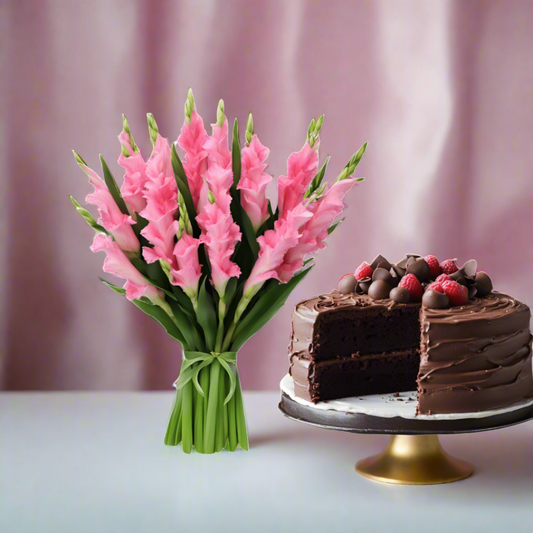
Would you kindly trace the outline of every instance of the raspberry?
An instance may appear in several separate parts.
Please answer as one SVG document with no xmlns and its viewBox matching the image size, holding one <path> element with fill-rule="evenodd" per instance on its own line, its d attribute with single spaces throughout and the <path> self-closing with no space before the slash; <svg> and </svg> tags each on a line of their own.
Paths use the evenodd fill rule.
<svg viewBox="0 0 533 533">
<path fill-rule="evenodd" d="M 444 261 L 443 261 L 440 266 L 444 274 L 450 275 L 459 270 L 455 261 L 457 260 L 453 259 L 449 259 Z"/>
<path fill-rule="evenodd" d="M 424 258 L 425 260 L 428 264 L 430 268 L 430 278 L 432 279 L 436 279 L 442 272 L 442 270 L 438 260 L 436 256 L 432 255 L 429 255 Z"/>
<path fill-rule="evenodd" d="M 423 289 L 421 284 L 414 274 L 409 273 L 402 277 L 399 283 L 399 287 L 405 288 L 410 292 L 410 301 L 420 301 L 423 293 Z"/>
<path fill-rule="evenodd" d="M 442 284 L 444 281 L 452 280 L 452 278 L 446 274 L 441 274 L 436 278 L 435 282 L 438 283 Z"/>
<path fill-rule="evenodd" d="M 442 284 L 445 294 L 449 297 L 450 305 L 454 306 L 458 306 L 465 305 L 468 300 L 468 290 L 466 286 L 461 285 L 455 281 L 451 280 L 445 280 Z"/>
<path fill-rule="evenodd" d="M 363 262 L 355 271 L 354 275 L 358 281 L 367 277 L 371 278 L 373 273 L 373 269 L 372 268 L 367 262 Z"/>
<path fill-rule="evenodd" d="M 439 291 L 440 292 L 444 294 L 445 292 L 440 282 L 433 282 L 426 287 L 426 291 L 433 290 Z"/>
</svg>

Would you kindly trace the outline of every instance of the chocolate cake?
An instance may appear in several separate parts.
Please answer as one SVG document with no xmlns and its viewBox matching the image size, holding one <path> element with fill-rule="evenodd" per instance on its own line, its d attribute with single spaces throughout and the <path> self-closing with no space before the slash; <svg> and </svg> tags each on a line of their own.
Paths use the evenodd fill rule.
<svg viewBox="0 0 533 533">
<path fill-rule="evenodd" d="M 448 274 L 442 275 L 442 268 L 418 268 L 416 279 L 406 275 L 414 271 L 408 267 L 422 258 L 412 255 L 392 266 L 380 256 L 370 265 L 365 263 L 356 272 L 356 276 L 347 276 L 340 281 L 339 290 L 298 303 L 293 314 L 290 353 L 290 373 L 294 382 L 296 395 L 314 403 L 344 397 L 418 390 L 418 412 L 424 414 L 474 412 L 505 407 L 524 399 L 533 397 L 533 383 L 531 359 L 530 309 L 511 296 L 492 291 L 492 284 L 487 274 L 476 272 L 476 264 L 470 262 Z M 396 276 L 387 277 L 378 270 L 394 271 Z"/>
</svg>

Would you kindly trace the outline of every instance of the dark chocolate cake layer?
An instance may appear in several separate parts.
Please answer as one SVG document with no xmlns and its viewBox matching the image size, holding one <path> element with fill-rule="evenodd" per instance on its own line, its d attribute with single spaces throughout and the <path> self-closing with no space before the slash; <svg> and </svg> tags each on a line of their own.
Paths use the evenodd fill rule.
<svg viewBox="0 0 533 533">
<path fill-rule="evenodd" d="M 420 356 L 419 350 L 411 350 L 382 354 L 378 354 L 346 358 L 332 359 L 324 361 L 315 361 L 307 359 L 301 354 L 295 354 L 291 356 L 290 374 L 293 378 L 296 395 L 309 401 L 315 402 L 352 396 L 357 392 L 358 396 L 369 394 L 409 391 L 416 387 L 416 378 L 419 370 Z"/>
<path fill-rule="evenodd" d="M 358 353 L 365 355 L 385 352 L 418 349 L 420 344 L 419 303 L 401 304 L 395 303 L 390 299 L 374 301 L 367 295 L 344 295 L 334 291 L 330 294 L 323 295 L 298 303 L 293 313 L 290 352 L 307 354 L 308 358 L 318 361 L 346 356 L 350 357 Z"/>
<path fill-rule="evenodd" d="M 464 306 L 436 310 L 422 307 L 421 312 L 421 360 L 419 378 L 419 411 L 424 414 L 437 413 L 470 412 L 506 407 L 523 399 L 533 397 L 533 384 L 531 358 L 530 310 L 527 306 L 510 296 L 500 293 L 492 293 L 485 297 L 472 299 Z"/>
</svg>

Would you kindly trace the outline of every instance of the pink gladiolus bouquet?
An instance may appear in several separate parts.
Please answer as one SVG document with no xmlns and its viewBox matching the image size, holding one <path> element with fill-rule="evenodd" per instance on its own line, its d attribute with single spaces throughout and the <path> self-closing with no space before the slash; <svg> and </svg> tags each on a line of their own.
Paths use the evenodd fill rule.
<svg viewBox="0 0 533 533">
<path fill-rule="evenodd" d="M 96 233 L 91 250 L 106 252 L 103 270 L 125 280 L 123 288 L 103 282 L 160 323 L 171 337 L 183 345 L 183 360 L 180 375 L 175 384 L 177 391 L 165 438 L 166 445 L 182 444 L 182 450 L 189 454 L 193 447 L 200 453 L 249 448 L 241 388 L 237 367 L 237 351 L 280 310 L 291 292 L 312 267 L 311 256 L 325 246 L 325 239 L 338 224 L 345 194 L 363 178 L 355 179 L 352 175 L 366 148 L 366 144 L 352 157 L 332 186 L 323 183 L 329 157 L 319 169 L 319 137 L 323 116 L 311 122 L 303 148 L 289 157 L 287 175 L 278 179 L 278 206 L 274 211 L 265 191 L 272 178 L 265 171 L 269 151 L 254 133 L 252 115 L 247 119 L 244 148 L 240 144 L 237 119 L 234 124 L 231 148 L 223 102 L 219 103 L 216 121 L 209 136 L 196 109 L 190 89 L 185 106 L 185 121 L 176 143 L 171 144 L 160 135 L 153 116 L 148 114 L 149 133 L 153 148 L 150 156 L 145 160 L 134 140 L 125 116 L 119 140 L 123 150 L 117 161 L 125 173 L 121 189 L 101 156 L 103 179 L 74 151 L 75 158 L 95 189 L 85 201 L 97 207 L 98 221 L 71 196 L 74 206 Z M 176 146 L 181 148 L 184 158 L 180 159 Z"/>
</svg>

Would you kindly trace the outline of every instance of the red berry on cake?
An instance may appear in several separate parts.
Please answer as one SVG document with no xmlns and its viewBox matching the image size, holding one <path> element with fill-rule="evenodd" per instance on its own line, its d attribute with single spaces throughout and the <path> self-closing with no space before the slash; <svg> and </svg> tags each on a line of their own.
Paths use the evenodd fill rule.
<svg viewBox="0 0 533 533">
<path fill-rule="evenodd" d="M 452 279 L 449 275 L 445 274 L 440 274 L 435 280 L 436 283 L 440 283 L 441 284 L 445 281 L 452 280 Z"/>
<path fill-rule="evenodd" d="M 442 283 L 442 286 L 446 295 L 447 295 L 452 306 L 458 306 L 465 305 L 468 300 L 468 288 L 452 280 L 447 280 Z"/>
<path fill-rule="evenodd" d="M 433 282 L 426 287 L 426 291 L 433 290 L 439 291 L 439 292 L 443 293 L 445 292 L 440 282 Z"/>
<path fill-rule="evenodd" d="M 430 279 L 436 279 L 442 272 L 442 270 L 439 262 L 437 257 L 433 255 L 429 255 L 424 258 L 425 260 L 428 264 L 430 268 Z"/>
<path fill-rule="evenodd" d="M 440 264 L 442 271 L 445 274 L 450 275 L 459 270 L 455 259 L 448 259 L 444 261 Z"/>
<path fill-rule="evenodd" d="M 355 271 L 354 275 L 358 281 L 365 278 L 371 278 L 373 274 L 373 270 L 371 266 L 366 262 L 363 262 Z"/>
<path fill-rule="evenodd" d="M 410 301 L 420 301 L 423 293 L 423 289 L 421 284 L 417 277 L 413 274 L 409 273 L 402 277 L 399 283 L 399 287 L 405 288 L 410 292 Z"/>
</svg>

